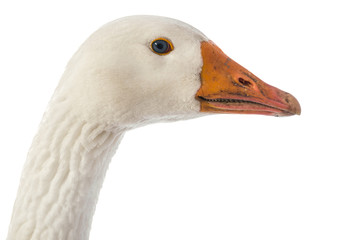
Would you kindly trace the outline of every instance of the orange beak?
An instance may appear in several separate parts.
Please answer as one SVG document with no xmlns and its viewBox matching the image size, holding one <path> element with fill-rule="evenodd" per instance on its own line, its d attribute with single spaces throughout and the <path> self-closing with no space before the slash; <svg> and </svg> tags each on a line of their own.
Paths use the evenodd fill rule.
<svg viewBox="0 0 348 240">
<path fill-rule="evenodd" d="M 201 107 L 201 112 L 231 113 L 248 114 L 256 114 L 276 116 L 290 116 L 296 114 L 300 115 L 301 109 L 299 102 L 290 94 L 265 83 L 250 72 L 224 54 L 213 42 L 201 42 L 201 50 L 203 61 L 203 65 L 201 75 L 201 86 L 196 95 L 196 99 L 200 101 Z"/>
</svg>

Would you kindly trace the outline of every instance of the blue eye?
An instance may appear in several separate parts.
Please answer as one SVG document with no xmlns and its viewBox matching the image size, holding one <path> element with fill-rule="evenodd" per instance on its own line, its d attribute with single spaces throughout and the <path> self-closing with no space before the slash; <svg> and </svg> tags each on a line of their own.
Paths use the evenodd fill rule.
<svg viewBox="0 0 348 240">
<path fill-rule="evenodd" d="M 152 40 L 151 46 L 152 50 L 156 53 L 160 55 L 164 55 L 169 53 L 169 52 L 173 50 L 173 46 L 171 42 L 169 40 L 161 38 L 157 39 L 156 38 L 153 42 Z"/>
</svg>

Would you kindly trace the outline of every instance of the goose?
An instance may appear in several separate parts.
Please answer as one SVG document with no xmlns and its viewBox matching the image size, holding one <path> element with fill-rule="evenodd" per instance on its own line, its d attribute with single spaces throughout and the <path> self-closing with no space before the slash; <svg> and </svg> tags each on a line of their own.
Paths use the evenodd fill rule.
<svg viewBox="0 0 348 240">
<path fill-rule="evenodd" d="M 156 16 L 129 16 L 107 23 L 89 37 L 72 57 L 50 101 L 29 151 L 23 170 L 9 228 L 7 240 L 85 240 L 89 238 L 89 233 L 99 194 L 109 163 L 125 133 L 131 129 L 158 122 L 169 122 L 195 118 L 215 113 L 256 114 L 275 116 L 284 116 L 299 115 L 301 111 L 299 103 L 292 95 L 267 84 L 227 56 L 208 38 L 198 30 L 187 24 L 174 19 Z"/>
</svg>

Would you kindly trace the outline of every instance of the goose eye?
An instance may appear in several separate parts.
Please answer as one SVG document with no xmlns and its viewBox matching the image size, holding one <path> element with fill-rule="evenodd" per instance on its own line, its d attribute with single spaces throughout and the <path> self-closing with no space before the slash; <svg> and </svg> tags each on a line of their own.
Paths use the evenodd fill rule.
<svg viewBox="0 0 348 240">
<path fill-rule="evenodd" d="M 170 41 L 166 39 L 161 38 L 159 39 L 155 39 L 151 44 L 151 49 L 156 53 L 160 55 L 164 55 L 167 54 L 173 50 L 173 46 L 171 42 Z"/>
</svg>

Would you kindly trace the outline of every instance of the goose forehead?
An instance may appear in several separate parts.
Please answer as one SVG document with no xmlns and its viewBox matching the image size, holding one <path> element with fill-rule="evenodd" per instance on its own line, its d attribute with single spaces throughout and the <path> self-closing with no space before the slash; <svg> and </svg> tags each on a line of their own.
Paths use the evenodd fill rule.
<svg viewBox="0 0 348 240">
<path fill-rule="evenodd" d="M 105 25 L 100 30 L 100 34 L 106 33 L 110 33 L 123 39 L 131 40 L 150 40 L 157 37 L 166 37 L 174 39 L 178 41 L 181 39 L 187 40 L 190 39 L 192 40 L 205 41 L 209 39 L 201 32 L 197 29 L 188 24 L 185 23 L 178 20 L 165 17 L 155 16 L 129 16 L 131 17 L 126 17 L 116 20 Z"/>
</svg>

